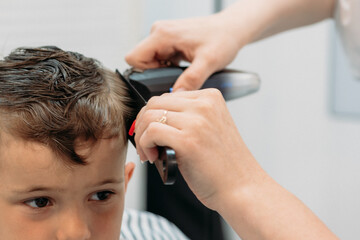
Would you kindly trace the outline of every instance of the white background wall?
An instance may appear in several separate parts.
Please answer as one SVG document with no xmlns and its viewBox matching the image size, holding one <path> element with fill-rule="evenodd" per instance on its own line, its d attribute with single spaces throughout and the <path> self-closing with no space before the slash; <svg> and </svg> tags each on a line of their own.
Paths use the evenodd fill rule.
<svg viewBox="0 0 360 240">
<path fill-rule="evenodd" d="M 360 144 L 360 119 L 333 115 L 330 106 L 331 91 L 330 46 L 330 21 L 290 32 L 248 46 L 242 50 L 231 67 L 257 72 L 262 80 L 261 91 L 251 96 L 230 102 L 228 106 L 243 137 L 257 159 L 269 174 L 308 205 L 341 239 L 357 239 L 360 234 L 358 217 L 360 213 Z M 175 17 L 169 11 L 177 11 L 188 16 L 205 14 L 213 9 L 208 1 L 156 1 L 163 6 L 163 11 L 156 8 L 146 0 L 106 0 L 102 1 L 86 0 L 73 1 L 69 0 L 57 1 L 35 0 L 31 1 L 3 0 L 0 3 L 0 55 L 7 55 L 11 49 L 22 46 L 57 45 L 67 50 L 74 50 L 96 58 L 112 69 L 119 66 L 123 71 L 126 67 L 123 57 L 146 33 L 152 19 L 146 17 L 148 11 L 159 11 L 163 13 L 171 7 L 166 14 L 170 17 Z M 128 207 L 144 208 L 144 166 L 138 165 L 126 199 Z M 129 151 L 129 159 L 138 162 L 133 147 Z"/>
</svg>

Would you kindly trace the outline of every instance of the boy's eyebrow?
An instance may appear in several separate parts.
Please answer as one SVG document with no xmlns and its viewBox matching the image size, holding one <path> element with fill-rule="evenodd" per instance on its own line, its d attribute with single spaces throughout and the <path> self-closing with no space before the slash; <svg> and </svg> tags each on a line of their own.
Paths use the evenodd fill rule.
<svg viewBox="0 0 360 240">
<path fill-rule="evenodd" d="M 94 187 L 101 186 L 107 184 L 115 184 L 113 183 L 117 184 L 121 183 L 125 180 L 122 178 L 117 178 L 119 179 L 114 178 L 111 178 L 104 180 L 92 186 L 89 187 Z"/>
<path fill-rule="evenodd" d="M 66 190 L 64 188 L 52 187 L 38 185 L 36 186 L 32 186 L 28 188 L 24 189 L 18 189 L 14 190 L 14 192 L 19 193 L 28 193 L 46 191 L 51 191 L 62 192 Z M 123 178 L 116 179 L 114 178 L 109 178 L 111 179 L 107 179 L 93 185 L 87 186 L 88 187 L 97 187 L 108 184 L 118 184 L 123 182 L 124 181 Z"/>
<path fill-rule="evenodd" d="M 28 188 L 24 189 L 18 189 L 14 190 L 14 192 L 19 193 L 30 193 L 34 192 L 49 191 L 53 191 L 62 192 L 65 190 L 61 188 L 55 188 L 43 186 L 37 185 L 39 186 L 32 186 Z"/>
</svg>

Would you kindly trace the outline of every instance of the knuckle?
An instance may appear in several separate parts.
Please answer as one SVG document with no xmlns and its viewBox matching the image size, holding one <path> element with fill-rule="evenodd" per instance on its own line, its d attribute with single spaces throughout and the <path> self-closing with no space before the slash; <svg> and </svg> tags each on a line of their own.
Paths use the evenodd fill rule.
<svg viewBox="0 0 360 240">
<path fill-rule="evenodd" d="M 184 139 L 183 144 L 185 150 L 186 148 L 189 152 L 193 152 L 196 151 L 199 147 L 200 145 L 201 147 L 201 142 L 199 138 L 195 137 L 194 136 L 194 135 L 190 136 L 189 136 L 185 138 Z"/>
<path fill-rule="evenodd" d="M 149 134 L 149 136 L 152 136 L 157 133 L 158 129 L 158 124 L 155 123 L 157 122 L 153 122 L 149 123 L 147 130 L 147 134 Z"/>
<path fill-rule="evenodd" d="M 151 108 L 151 106 L 154 106 L 159 100 L 159 96 L 154 96 L 150 98 L 147 103 L 147 108 Z"/>
<path fill-rule="evenodd" d="M 219 102 L 224 101 L 224 99 L 222 94 L 219 89 L 214 88 L 210 88 L 208 89 L 204 89 L 203 92 L 202 99 L 203 101 L 208 103 L 212 106 L 219 104 Z"/>
<path fill-rule="evenodd" d="M 169 25 L 167 22 L 168 21 L 161 20 L 159 20 L 157 21 L 153 24 L 151 28 L 151 32 L 157 33 L 161 35 L 167 34 L 170 30 Z"/>
<path fill-rule="evenodd" d="M 149 31 L 154 32 L 159 28 L 160 22 L 161 21 L 156 21 L 152 24 L 151 28 L 152 29 Z"/>
<path fill-rule="evenodd" d="M 205 123 L 203 119 L 202 118 L 198 118 L 197 120 L 196 118 L 196 122 L 195 120 L 193 126 L 195 129 L 202 129 L 200 128 L 204 127 Z"/>
<path fill-rule="evenodd" d="M 222 98 L 222 93 L 220 92 L 221 91 L 215 88 L 211 88 L 207 90 L 209 91 L 208 92 L 209 96 L 215 99 Z"/>
<path fill-rule="evenodd" d="M 209 101 L 207 99 L 203 99 L 203 100 L 197 102 L 197 107 L 199 111 L 203 113 L 206 112 L 210 111 L 213 107 L 213 104 Z M 197 119 L 197 121 L 202 121 L 198 119 Z"/>
<path fill-rule="evenodd" d="M 133 56 L 131 55 L 126 55 L 125 57 L 125 61 L 129 64 L 133 63 L 134 61 L 133 60 Z"/>
<path fill-rule="evenodd" d="M 144 113 L 142 117 L 142 121 L 146 123 L 150 123 L 152 120 L 152 116 L 153 116 L 150 111 L 148 111 Z"/>
<path fill-rule="evenodd" d="M 159 96 L 163 97 L 167 97 L 172 96 L 171 93 L 163 93 Z"/>
</svg>

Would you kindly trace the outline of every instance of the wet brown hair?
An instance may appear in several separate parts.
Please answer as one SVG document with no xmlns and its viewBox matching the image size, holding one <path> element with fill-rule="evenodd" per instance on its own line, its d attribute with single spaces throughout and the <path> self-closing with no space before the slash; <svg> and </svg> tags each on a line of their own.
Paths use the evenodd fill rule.
<svg viewBox="0 0 360 240">
<path fill-rule="evenodd" d="M 36 48 L 18 48 L 0 62 L 0 132 L 5 131 L 12 135 L 26 140 L 39 142 L 49 147 L 55 152 L 64 156 L 72 162 L 79 164 L 86 164 L 85 157 L 77 154 L 75 150 L 77 139 L 96 141 L 101 138 L 121 137 L 124 141 L 124 146 L 127 142 L 125 124 L 127 119 L 133 112 L 128 103 L 131 102 L 126 85 L 119 79 L 115 73 L 106 69 L 97 61 L 74 52 L 64 51 L 56 47 L 49 46 Z"/>
</svg>

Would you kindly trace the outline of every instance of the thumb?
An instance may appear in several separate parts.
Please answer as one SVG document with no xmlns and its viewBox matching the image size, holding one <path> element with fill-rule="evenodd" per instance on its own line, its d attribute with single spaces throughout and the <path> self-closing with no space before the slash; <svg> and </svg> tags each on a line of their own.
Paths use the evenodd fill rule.
<svg viewBox="0 0 360 240">
<path fill-rule="evenodd" d="M 195 90 L 200 89 L 203 84 L 207 79 L 216 69 L 214 69 L 208 65 L 206 61 L 202 58 L 196 58 L 192 63 L 179 77 L 175 83 L 173 87 L 174 92 L 180 89 L 185 90 Z"/>
</svg>

